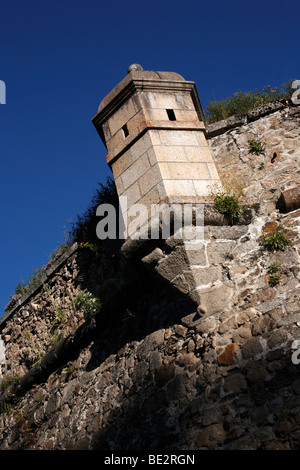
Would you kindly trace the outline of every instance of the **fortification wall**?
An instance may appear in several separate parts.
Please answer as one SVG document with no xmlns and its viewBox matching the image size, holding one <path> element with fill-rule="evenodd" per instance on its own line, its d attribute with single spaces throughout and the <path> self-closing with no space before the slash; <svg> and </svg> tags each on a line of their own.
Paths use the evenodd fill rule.
<svg viewBox="0 0 300 470">
<path fill-rule="evenodd" d="M 49 280 L 52 295 L 70 320 L 66 338 L 53 348 L 49 347 L 54 311 L 46 290 L 42 287 L 7 315 L 1 326 L 1 334 L 6 346 L 6 365 L 2 366 L 3 380 L 11 375 L 21 375 L 21 380 L 2 388 L 0 399 L 3 411 L 0 416 L 0 449 L 103 449 L 107 450 L 292 449 L 300 449 L 300 393 L 299 366 L 293 358 L 295 342 L 299 340 L 300 307 L 299 303 L 300 281 L 299 253 L 300 241 L 300 213 L 291 202 L 289 190 L 299 187 L 300 107 L 280 106 L 269 114 L 241 118 L 223 123 L 208 128 L 209 143 L 222 180 L 234 179 L 243 184 L 246 192 L 246 207 L 237 224 L 231 225 L 210 206 L 206 207 L 204 240 L 190 251 L 184 242 L 171 237 L 164 241 L 125 242 L 121 247 L 108 243 L 99 254 L 78 247 L 54 270 Z M 72 311 L 72 299 L 85 288 L 104 301 L 105 307 L 99 316 L 86 320 Z M 270 252 L 261 245 L 259 238 L 277 225 L 285 227 L 290 243 L 283 251 Z M 249 152 L 249 141 L 253 138 L 262 142 L 265 152 L 257 156 Z M 278 263 L 278 282 L 273 285 L 269 266 Z M 41 357 L 37 364 L 28 337 L 40 348 Z"/>
</svg>

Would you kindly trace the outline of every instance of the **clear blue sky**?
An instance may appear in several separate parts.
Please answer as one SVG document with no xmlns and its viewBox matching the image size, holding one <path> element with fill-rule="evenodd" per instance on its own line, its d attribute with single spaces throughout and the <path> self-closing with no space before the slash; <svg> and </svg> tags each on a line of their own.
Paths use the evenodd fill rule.
<svg viewBox="0 0 300 470">
<path fill-rule="evenodd" d="M 183 2 L 156 0 L 149 2 L 136 1 L 56 0 L 50 2 L 31 0 L 10 0 L 1 4 L 0 51 L 0 79 L 7 84 L 7 105 L 0 105 L 0 144 L 1 166 L 0 176 L 1 210 L 0 254 L 1 270 L 0 295 L 0 317 L 16 284 L 22 280 L 27 281 L 34 267 L 45 264 L 57 243 L 64 241 L 64 228 L 68 222 L 85 211 L 99 182 L 105 182 L 110 173 L 105 160 L 106 150 L 91 122 L 101 100 L 126 75 L 128 66 L 133 63 L 140 63 L 145 70 L 174 71 L 195 82 L 204 109 L 212 98 L 222 99 L 239 90 L 246 91 L 267 85 L 278 86 L 290 79 L 300 79 L 299 35 L 300 27 L 300 1 L 291 0 L 286 3 L 279 1 L 197 1 Z"/>
</svg>

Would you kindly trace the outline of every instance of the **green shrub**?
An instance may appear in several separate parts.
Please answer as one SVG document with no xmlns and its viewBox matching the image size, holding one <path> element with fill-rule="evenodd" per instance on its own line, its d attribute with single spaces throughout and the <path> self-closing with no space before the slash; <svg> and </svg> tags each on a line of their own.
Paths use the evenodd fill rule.
<svg viewBox="0 0 300 470">
<path fill-rule="evenodd" d="M 253 139 L 249 141 L 249 150 L 250 152 L 255 154 L 256 155 L 260 155 L 265 152 L 263 151 L 265 150 L 262 143 L 259 141 L 255 141 L 257 140 Z"/>
<path fill-rule="evenodd" d="M 267 270 L 269 274 L 272 274 L 278 272 L 280 268 L 280 264 L 279 264 L 275 262 L 276 263 L 274 263 L 269 266 L 268 266 Z"/>
<path fill-rule="evenodd" d="M 226 218 L 231 219 L 231 220 L 236 218 L 242 213 L 241 208 L 239 201 L 235 195 L 227 195 L 223 194 L 225 195 L 220 195 L 216 197 L 215 202 L 215 206 L 220 213 L 225 214 Z"/>
<path fill-rule="evenodd" d="M 11 413 L 14 409 L 15 405 L 14 403 L 9 403 L 2 401 L 0 401 L 0 414 L 7 414 Z"/>
<path fill-rule="evenodd" d="M 268 266 L 267 270 L 269 274 L 269 285 L 272 287 L 276 285 L 280 282 L 280 275 L 278 272 L 280 269 L 280 264 L 276 262 L 274 262 L 274 263 Z"/>
<path fill-rule="evenodd" d="M 11 375 L 6 377 L 1 381 L 0 386 L 0 392 L 4 392 L 10 386 L 12 386 L 20 382 L 20 377 L 18 376 L 11 376 Z"/>
<path fill-rule="evenodd" d="M 93 251 L 97 256 L 99 252 L 99 247 L 95 244 L 93 244 L 88 242 L 84 242 L 86 243 L 81 242 L 79 245 L 80 248 L 91 249 L 89 250 Z"/>
<path fill-rule="evenodd" d="M 268 233 L 263 235 L 260 240 L 260 244 L 268 250 L 270 251 L 274 251 L 279 250 L 284 251 L 287 246 L 291 243 L 291 240 L 287 238 L 286 231 L 286 229 L 281 225 L 277 225 L 273 230 Z"/>
<path fill-rule="evenodd" d="M 99 240 L 96 234 L 96 226 L 99 221 L 99 217 L 95 215 L 97 207 L 102 204 L 110 204 L 114 206 L 116 210 L 117 222 L 119 218 L 119 200 L 114 180 L 112 178 L 108 177 L 106 181 L 106 186 L 99 182 L 99 186 L 92 198 L 89 206 L 83 215 L 77 215 L 77 221 L 71 225 L 71 229 L 68 236 L 73 240 L 73 242 L 95 244 L 99 244 Z"/>
<path fill-rule="evenodd" d="M 271 274 L 269 277 L 269 285 L 272 287 L 278 284 L 280 280 L 280 275 L 276 274 Z"/>
<path fill-rule="evenodd" d="M 215 208 L 221 213 L 232 223 L 242 214 L 242 206 L 241 206 L 244 195 L 243 189 L 241 185 L 237 185 L 234 183 L 224 183 L 223 185 L 217 184 L 211 187 L 210 194 L 214 202 Z"/>
<path fill-rule="evenodd" d="M 84 291 L 80 292 L 77 296 L 73 301 L 73 307 L 75 311 L 81 311 L 83 314 L 85 319 L 87 319 L 94 316 L 100 312 L 102 305 L 102 304 L 98 298 L 93 296 L 92 294 L 85 289 Z"/>
<path fill-rule="evenodd" d="M 52 325 L 54 330 L 66 325 L 66 316 L 60 304 L 54 300 L 51 294 L 51 289 L 49 285 L 44 283 L 43 287 L 46 294 L 51 305 L 53 314 L 54 316 L 52 321 Z"/>
<path fill-rule="evenodd" d="M 293 80 L 291 80 L 279 87 L 273 88 L 269 85 L 264 87 L 260 93 L 258 90 L 245 92 L 239 91 L 237 92 L 231 97 L 226 98 L 219 101 L 216 100 L 210 101 L 204 113 L 205 120 L 209 123 L 215 122 L 237 114 L 247 114 L 247 112 L 261 105 L 280 100 L 289 98 L 292 94 L 291 83 L 292 85 Z"/>
<path fill-rule="evenodd" d="M 2 380 L 0 384 L 0 392 L 5 392 L 8 394 L 9 398 L 9 402 L 4 401 L 0 401 L 0 414 L 4 413 L 8 413 L 12 412 L 15 407 L 19 402 L 19 399 L 12 390 L 14 386 L 20 382 L 20 377 L 18 376 L 8 376 Z"/>
<path fill-rule="evenodd" d="M 22 295 L 26 293 L 27 289 L 27 287 L 24 281 L 22 281 L 18 283 L 15 288 L 15 294 L 18 295 L 22 296 Z"/>
<path fill-rule="evenodd" d="M 53 330 L 50 336 L 48 341 L 48 345 L 52 348 L 54 348 L 64 339 L 64 335 L 63 331 L 59 330 Z"/>
<path fill-rule="evenodd" d="M 99 249 L 99 240 L 96 234 L 96 226 L 100 219 L 96 215 L 96 210 L 99 205 L 104 204 L 110 204 L 114 206 L 116 210 L 116 218 L 118 224 L 119 216 L 119 203 L 118 196 L 114 180 L 110 177 L 108 177 L 105 185 L 99 182 L 99 187 L 92 197 L 91 202 L 87 209 L 83 215 L 77 215 L 77 221 L 70 224 L 70 228 L 68 232 L 64 234 L 65 243 L 58 243 L 58 247 L 50 254 L 49 259 L 46 265 L 34 268 L 33 272 L 29 277 L 27 282 L 22 281 L 17 284 L 14 289 L 14 293 L 10 295 L 10 302 L 5 306 L 5 311 L 11 309 L 19 299 L 23 295 L 32 287 L 40 282 L 46 270 L 50 268 L 54 263 L 73 243 L 78 242 L 81 247 L 86 247 L 92 250 L 97 254 Z"/>
</svg>

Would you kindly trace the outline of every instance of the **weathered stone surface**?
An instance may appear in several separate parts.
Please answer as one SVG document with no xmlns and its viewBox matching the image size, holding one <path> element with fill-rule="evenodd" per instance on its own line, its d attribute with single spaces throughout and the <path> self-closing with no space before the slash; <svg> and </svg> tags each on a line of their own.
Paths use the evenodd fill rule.
<svg viewBox="0 0 300 470">
<path fill-rule="evenodd" d="M 232 373 L 227 377 L 225 378 L 224 385 L 224 391 L 228 393 L 232 393 L 236 394 L 247 388 L 247 382 L 243 374 L 239 373 Z"/>
<path fill-rule="evenodd" d="M 162 250 L 159 248 L 155 248 L 151 253 L 143 258 L 142 259 L 141 261 L 150 268 L 153 268 L 158 262 L 158 261 L 164 257 Z"/>
<path fill-rule="evenodd" d="M 188 269 L 189 265 L 187 255 L 184 247 L 177 247 L 175 251 L 170 254 L 167 258 L 161 260 L 158 264 L 155 269 L 161 276 L 171 282 L 177 275 L 181 274 L 184 270 Z"/>
<path fill-rule="evenodd" d="M 300 208 L 300 184 L 299 186 L 283 191 L 282 192 L 277 204 L 281 211 L 287 213 L 285 212 L 290 212 L 296 210 Z"/>
<path fill-rule="evenodd" d="M 164 339 L 164 330 L 162 329 L 163 330 L 158 330 L 154 332 L 147 336 L 143 342 L 139 345 L 136 352 L 138 357 L 141 359 L 145 359 L 152 351 L 163 343 Z"/>
<path fill-rule="evenodd" d="M 222 365 L 227 365 L 227 366 L 232 364 L 236 361 L 236 357 L 237 353 L 240 349 L 238 344 L 232 343 L 228 345 L 227 345 L 225 349 L 218 357 L 218 363 Z"/>
<path fill-rule="evenodd" d="M 200 298 L 200 306 L 206 313 L 214 314 L 222 311 L 229 305 L 230 299 L 233 293 L 233 288 L 224 284 L 216 286 L 209 289 L 202 289 L 199 294 Z"/>
<path fill-rule="evenodd" d="M 199 435 L 195 441 L 198 448 L 206 447 L 210 448 L 212 446 L 221 444 L 226 438 L 226 431 L 225 433 L 222 423 L 217 423 L 219 424 L 214 424 L 210 426 L 209 426 L 199 433 Z"/>
<path fill-rule="evenodd" d="M 284 109 L 285 105 L 284 103 L 278 102 L 273 102 L 258 107 L 251 110 L 247 113 L 247 116 L 250 122 L 258 119 L 268 114 L 281 109 Z"/>
<path fill-rule="evenodd" d="M 223 242 L 219 242 L 211 243 L 207 248 L 207 254 L 209 263 L 218 265 L 226 261 L 229 257 L 233 255 L 233 251 L 236 246 L 235 242 L 231 241 L 221 241 Z"/>
<path fill-rule="evenodd" d="M 245 115 L 235 115 L 225 120 L 218 121 L 218 122 L 207 125 L 206 129 L 207 135 L 209 138 L 214 137 L 223 133 L 232 128 L 238 127 L 243 125 L 246 124 L 247 120 L 247 116 Z"/>
<path fill-rule="evenodd" d="M 244 358 L 255 358 L 255 356 L 260 354 L 261 352 L 262 354 L 263 348 L 261 342 L 260 337 L 256 337 L 247 341 L 243 346 L 242 350 L 242 354 Z"/>
<path fill-rule="evenodd" d="M 5 350 L 5 344 L 3 340 L 2 339 L 1 334 L 0 337 L 0 364 L 4 364 L 6 363 Z M 10 338 L 6 338 L 6 341 L 9 341 Z"/>
<path fill-rule="evenodd" d="M 167 388 L 167 393 L 170 400 L 175 401 L 183 398 L 186 397 L 186 386 L 188 378 L 189 377 L 185 374 L 178 374 L 168 383 Z"/>
</svg>

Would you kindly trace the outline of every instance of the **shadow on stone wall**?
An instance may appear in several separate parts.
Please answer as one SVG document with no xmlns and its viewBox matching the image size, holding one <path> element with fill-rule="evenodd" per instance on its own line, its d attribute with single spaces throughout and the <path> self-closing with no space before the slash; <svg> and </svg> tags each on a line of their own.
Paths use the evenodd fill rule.
<svg viewBox="0 0 300 470">
<path fill-rule="evenodd" d="M 195 304 L 187 297 L 137 262 L 128 262 L 123 255 L 118 244 L 108 242 L 97 256 L 86 249 L 77 253 L 77 273 L 75 284 L 101 298 L 105 305 L 100 315 L 84 323 L 56 349 L 31 370 L 23 383 L 23 392 L 42 381 L 49 398 L 36 417 L 36 408 L 28 415 L 28 422 L 37 435 L 29 446 L 17 424 L 11 433 L 16 437 L 13 445 L 15 449 L 32 448 L 116 450 L 135 450 L 254 449 L 300 449 L 300 382 L 298 366 L 292 363 L 289 338 L 297 336 L 297 326 L 286 317 L 279 329 L 277 321 L 282 315 L 275 310 L 252 319 L 252 336 L 240 343 L 229 342 L 221 355 L 214 342 L 213 315 L 203 317 Z M 66 367 L 80 360 L 79 374 L 65 374 Z M 53 391 L 48 376 L 55 371 L 61 386 Z M 58 400 L 64 400 L 70 415 L 62 413 Z M 51 433 L 51 440 L 43 438 Z M 65 395 L 60 396 L 60 390 L 65 390 Z M 234 323 L 230 327 L 234 331 Z"/>
<path fill-rule="evenodd" d="M 120 387 L 120 393 L 108 394 L 104 421 L 106 425 L 95 431 L 88 446 L 93 449 L 110 450 L 154 450 L 229 449 L 237 450 L 248 449 L 284 450 L 300 448 L 300 384 L 298 367 L 292 364 L 290 354 L 283 351 L 280 347 L 266 358 L 260 360 L 250 357 L 243 361 L 243 354 L 248 355 L 251 340 L 240 351 L 241 357 L 232 366 L 221 366 L 213 357 L 213 350 L 210 337 L 203 345 L 189 353 L 188 345 L 197 332 L 193 329 L 184 330 L 183 324 L 178 317 L 178 322 L 174 329 L 174 334 L 162 344 L 164 336 L 161 329 L 156 330 L 144 339 L 135 352 L 135 361 L 130 379 L 124 370 L 124 378 L 118 362 L 125 356 L 116 348 L 105 349 L 116 356 L 111 364 L 113 378 L 120 384 L 124 381 L 124 387 Z M 103 341 L 96 341 L 91 349 L 92 357 L 88 367 L 98 367 L 104 358 Z M 133 333 L 124 339 L 133 344 L 136 337 Z M 183 348 L 179 350 L 178 341 L 183 341 Z"/>
<path fill-rule="evenodd" d="M 292 363 L 290 346 L 287 341 L 289 328 L 279 330 L 270 323 L 263 329 L 262 334 L 245 341 L 241 347 L 232 343 L 225 356 L 218 356 L 213 344 L 213 333 L 202 335 L 201 316 L 197 312 L 197 306 L 169 286 L 135 266 L 125 285 L 120 287 L 118 297 L 113 304 L 120 307 L 106 312 L 107 318 L 97 318 L 97 330 L 89 350 L 90 358 L 86 366 L 86 372 L 96 371 L 99 390 L 106 396 L 101 413 L 94 416 L 90 436 L 78 441 L 74 438 L 67 446 L 103 450 L 129 450 L 254 449 L 300 449 L 300 383 L 298 367 Z M 262 341 L 268 342 L 271 350 L 267 355 L 263 354 Z M 119 274 L 124 278 L 119 259 L 115 275 Z M 126 269 L 132 270 L 126 262 Z"/>
<path fill-rule="evenodd" d="M 68 403 L 72 415 L 65 424 L 59 409 L 51 403 L 56 403 L 55 394 L 51 395 L 42 418 L 44 428 L 36 424 L 35 410 L 29 419 L 36 431 L 46 434 L 56 423 L 64 423 L 68 430 L 63 439 L 56 429 L 57 440 L 53 449 L 138 450 L 156 451 L 162 450 L 227 449 L 300 449 L 300 383 L 298 366 L 292 364 L 290 350 L 282 347 L 287 338 L 287 332 L 266 325 L 260 335 L 245 341 L 241 347 L 230 342 L 223 355 L 218 355 L 214 343 L 214 332 L 204 334 L 201 315 L 197 313 L 196 306 L 186 297 L 146 271 L 125 261 L 116 246 L 106 247 L 104 257 L 85 252 L 78 256 L 78 282 L 82 288 L 86 288 L 105 299 L 105 308 L 99 316 L 83 324 L 61 347 L 59 359 L 59 348 L 50 354 L 47 361 L 39 366 L 27 381 L 27 388 L 43 381 L 53 372 L 61 374 L 61 383 L 71 383 L 83 393 Z M 84 348 L 87 359 L 83 364 L 83 374 L 65 379 L 62 371 L 69 361 L 75 361 L 82 355 Z M 20 433 L 14 445 L 16 449 L 28 448 L 28 443 Z M 271 351 L 266 355 L 262 354 L 262 340 L 270 343 Z M 93 397 L 90 408 L 82 415 L 76 410 L 87 409 L 87 394 Z"/>
</svg>

